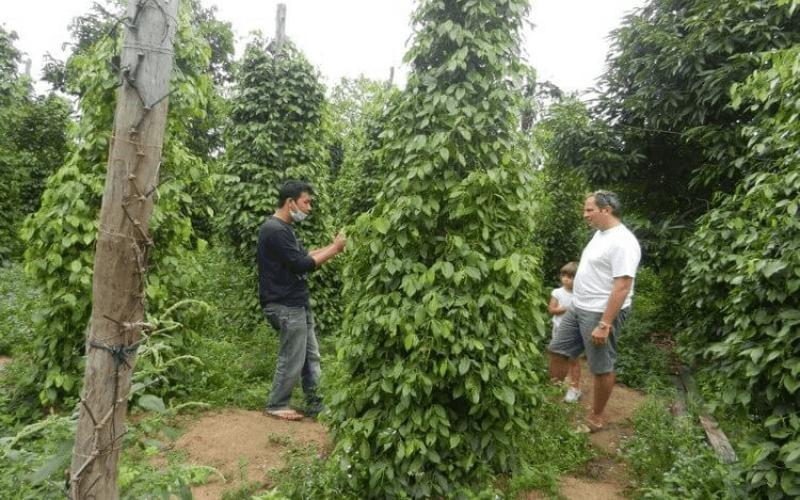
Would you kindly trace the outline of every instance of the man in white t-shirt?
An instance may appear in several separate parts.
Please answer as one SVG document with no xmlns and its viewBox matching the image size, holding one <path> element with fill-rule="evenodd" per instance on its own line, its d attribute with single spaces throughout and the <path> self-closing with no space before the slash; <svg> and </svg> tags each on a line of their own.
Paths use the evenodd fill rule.
<svg viewBox="0 0 800 500">
<path fill-rule="evenodd" d="M 594 432 L 602 429 L 604 422 L 603 412 L 614 387 L 614 364 L 616 357 L 617 335 L 628 314 L 634 290 L 634 280 L 641 256 L 641 250 L 638 241 L 631 231 L 620 222 L 620 204 L 616 195 L 609 191 L 597 191 L 587 196 L 584 206 L 583 216 L 588 225 L 596 231 L 592 239 L 583 251 L 573 285 L 573 302 L 554 334 L 548 349 L 550 353 L 550 374 L 552 378 L 563 381 L 567 374 L 568 360 L 586 352 L 590 370 L 594 375 L 594 399 L 587 424 L 579 429 L 584 432 Z"/>
</svg>

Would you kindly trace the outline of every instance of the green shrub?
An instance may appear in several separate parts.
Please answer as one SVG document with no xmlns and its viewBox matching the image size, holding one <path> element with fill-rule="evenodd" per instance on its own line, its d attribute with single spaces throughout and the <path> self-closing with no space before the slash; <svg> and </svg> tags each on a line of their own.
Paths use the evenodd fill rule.
<svg viewBox="0 0 800 500">
<path fill-rule="evenodd" d="M 34 312 L 36 346 L 33 350 L 39 372 L 40 400 L 43 406 L 68 404 L 69 399 L 78 396 L 83 382 L 85 343 L 92 310 L 92 284 L 96 241 L 99 233 L 99 215 L 108 166 L 108 153 L 112 137 L 119 75 L 109 63 L 120 48 L 115 38 L 106 35 L 68 61 L 69 87 L 80 95 L 80 118 L 75 131 L 76 146 L 65 163 L 48 180 L 40 208 L 25 221 L 21 236 L 26 245 L 25 259 L 26 271 L 32 276 L 41 294 L 47 297 Z M 187 119 L 202 115 L 213 91 L 210 76 L 205 73 L 210 55 L 207 43 L 196 36 L 185 4 L 179 17 L 175 44 L 175 67 L 181 70 L 172 72 L 170 84 L 171 96 L 163 149 L 160 153 L 163 166 L 158 187 L 159 200 L 154 208 L 149 227 L 155 244 L 149 250 L 145 294 L 147 310 L 152 313 L 165 310 L 188 285 L 186 269 L 175 266 L 184 253 L 206 246 L 192 235 L 193 193 L 211 188 L 207 168 L 187 145 L 191 133 Z"/>
<path fill-rule="evenodd" d="M 50 416 L 23 428 L 14 434 L 0 438 L 0 468 L 3 472 L 0 476 L 0 491 L 10 500 L 62 499 L 67 495 L 68 481 L 64 471 L 70 464 L 75 432 L 77 425 L 77 413 L 71 416 Z"/>
<path fill-rule="evenodd" d="M 670 374 L 670 358 L 671 352 L 653 343 L 654 337 L 660 334 L 672 335 L 672 328 L 676 321 L 676 315 L 668 293 L 659 277 L 650 267 L 642 266 L 637 272 L 632 310 L 622 330 L 619 340 L 618 358 L 615 366 L 615 370 L 619 381 L 628 386 L 655 392 L 674 387 Z"/>
<path fill-rule="evenodd" d="M 644 498 L 663 499 L 683 498 L 700 500 L 709 498 L 730 499 L 747 499 L 739 472 L 731 465 L 723 464 L 713 450 L 707 445 L 703 428 L 697 422 L 696 415 L 689 413 L 674 418 L 669 412 L 665 401 L 652 397 L 647 399 L 634 418 L 635 436 L 623 443 L 624 455 L 632 470 L 636 487 Z"/>
<path fill-rule="evenodd" d="M 331 399 L 337 446 L 332 461 L 347 472 L 341 489 L 366 498 L 466 498 L 480 493 L 493 475 L 511 471 L 519 459 L 516 450 L 516 439 L 535 424 L 532 411 L 542 403 L 539 374 L 544 359 L 535 345 L 544 334 L 545 306 L 541 291 L 539 251 L 532 242 L 535 214 L 530 149 L 519 128 L 520 94 L 517 89 L 526 72 L 516 55 L 527 2 L 514 0 L 491 3 L 448 0 L 421 4 L 413 19 L 419 27 L 414 45 L 406 57 L 414 67 L 403 99 L 392 100 L 387 110 L 381 148 L 386 180 L 373 209 L 356 220 L 344 272 L 346 307 L 338 353 L 346 374 Z"/>
<path fill-rule="evenodd" d="M 295 225 L 299 237 L 308 251 L 325 246 L 332 241 L 337 228 L 331 227 L 331 201 L 328 195 L 327 152 L 323 144 L 324 130 L 323 110 L 325 101 L 324 88 L 319 82 L 319 73 L 292 43 L 287 42 L 279 49 L 265 39 L 254 39 L 246 48 L 238 75 L 236 93 L 232 99 L 231 125 L 227 131 L 225 175 L 220 198 L 223 215 L 221 223 L 223 233 L 241 262 L 252 267 L 255 273 L 257 240 L 260 224 L 277 210 L 278 190 L 283 182 L 290 179 L 307 180 L 314 188 L 314 209 L 307 221 Z M 334 260 L 309 275 L 310 299 L 319 333 L 323 335 L 339 327 L 339 287 L 338 264 Z M 258 296 L 254 292 L 250 302 L 258 308 Z"/>
<path fill-rule="evenodd" d="M 518 464 L 509 475 L 504 493 L 507 498 L 518 498 L 520 493 L 533 489 L 540 490 L 555 496 L 558 492 L 561 476 L 565 473 L 578 469 L 584 464 L 596 456 L 596 451 L 585 436 L 574 432 L 577 407 L 565 408 L 561 401 L 563 393 L 562 387 L 548 385 L 545 389 L 547 400 L 539 407 L 534 410 L 533 420 L 537 423 L 531 429 L 522 435 L 517 441 Z"/>
<path fill-rule="evenodd" d="M 746 449 L 747 478 L 755 498 L 800 497 L 800 378 L 800 178 L 800 165 L 797 154 L 800 131 L 796 119 L 800 98 L 800 49 L 795 45 L 789 48 L 757 55 L 760 69 L 754 72 L 743 82 L 733 84 L 730 89 L 733 108 L 746 110 L 754 114 L 742 131 L 742 137 L 748 141 L 748 149 L 731 165 L 758 169 L 741 181 L 734 192 L 717 196 L 714 207 L 701 220 L 687 247 L 688 264 L 683 282 L 683 299 L 688 305 L 688 326 L 679 339 L 685 357 L 696 365 L 713 403 L 732 406 L 749 412 L 761 428 Z"/>
<path fill-rule="evenodd" d="M 41 418 L 41 407 L 38 396 L 41 387 L 36 380 L 37 369 L 32 354 L 35 339 L 32 312 L 41 300 L 41 296 L 19 264 L 0 268 L 0 354 L 9 355 L 13 360 L 0 370 L 0 434 L 6 435 L 18 428 L 21 423 L 29 423 Z"/>
<path fill-rule="evenodd" d="M 684 296 L 691 306 L 688 327 L 679 339 L 684 355 L 695 363 L 716 404 L 739 406 L 755 416 L 763 425 L 762 438 L 752 443 L 747 454 L 751 471 L 751 482 L 762 486 L 766 497 L 800 494 L 800 422 L 797 416 L 800 366 L 800 249 L 800 220 L 797 216 L 797 208 L 800 204 L 800 171 L 783 174 L 762 173 L 749 177 L 735 195 L 723 197 L 718 207 L 705 216 L 688 248 L 691 256 L 684 284 Z"/>
<path fill-rule="evenodd" d="M 31 319 L 32 312 L 41 298 L 32 282 L 25 274 L 20 264 L 6 267 L 0 266 L 0 354 L 10 356 L 23 355 L 31 352 L 31 348 L 34 329 Z"/>
</svg>

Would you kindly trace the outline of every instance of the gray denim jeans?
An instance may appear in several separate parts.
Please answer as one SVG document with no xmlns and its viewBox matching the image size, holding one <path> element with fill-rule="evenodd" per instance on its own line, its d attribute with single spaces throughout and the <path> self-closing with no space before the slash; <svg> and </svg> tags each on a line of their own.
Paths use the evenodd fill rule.
<svg viewBox="0 0 800 500">
<path fill-rule="evenodd" d="M 279 304 L 269 303 L 263 309 L 264 316 L 280 334 L 279 351 L 270 397 L 266 408 L 275 409 L 289 405 L 293 389 L 301 379 L 307 405 L 313 411 L 321 406 L 321 399 L 317 393 L 317 387 L 321 373 L 319 346 L 315 335 L 313 313 L 309 307 L 289 307 Z"/>
</svg>

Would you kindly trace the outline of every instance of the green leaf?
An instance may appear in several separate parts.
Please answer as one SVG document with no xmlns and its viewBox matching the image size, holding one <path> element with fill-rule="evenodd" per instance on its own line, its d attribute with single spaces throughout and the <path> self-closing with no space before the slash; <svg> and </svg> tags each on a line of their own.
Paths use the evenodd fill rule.
<svg viewBox="0 0 800 500">
<path fill-rule="evenodd" d="M 454 267 L 452 263 L 448 262 L 445 262 L 441 264 L 441 270 L 442 274 L 445 279 L 449 279 L 453 276 L 455 268 Z"/>
<path fill-rule="evenodd" d="M 159 397 L 152 395 L 147 394 L 142 396 L 138 400 L 138 405 L 146 410 L 152 411 L 161 414 L 165 413 L 166 409 L 163 400 Z"/>
<path fill-rule="evenodd" d="M 385 219 L 381 218 L 376 218 L 373 222 L 372 226 L 379 232 L 382 234 L 387 234 L 389 230 L 389 224 Z"/>
<path fill-rule="evenodd" d="M 769 260 L 764 266 L 764 275 L 769 278 L 776 273 L 786 268 L 787 264 L 786 262 L 774 260 Z"/>
<path fill-rule="evenodd" d="M 413 346 L 415 342 L 416 337 L 412 332 L 408 333 L 404 336 L 404 346 L 407 351 L 410 350 Z"/>
<path fill-rule="evenodd" d="M 78 260 L 73 260 L 70 264 L 70 269 L 75 273 L 79 273 L 82 267 L 81 262 Z"/>
</svg>

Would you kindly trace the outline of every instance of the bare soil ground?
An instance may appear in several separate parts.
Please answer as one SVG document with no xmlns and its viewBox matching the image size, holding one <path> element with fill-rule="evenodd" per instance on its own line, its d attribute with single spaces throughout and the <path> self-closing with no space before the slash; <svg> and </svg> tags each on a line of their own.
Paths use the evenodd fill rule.
<svg viewBox="0 0 800 500">
<path fill-rule="evenodd" d="M 625 462 L 618 456 L 621 442 L 633 436 L 632 418 L 644 400 L 644 395 L 638 391 L 617 384 L 605 409 L 606 422 L 602 430 L 590 435 L 590 440 L 598 450 L 598 457 L 586 466 L 563 476 L 561 480 L 559 495 L 570 500 L 624 500 L 623 493 L 629 482 L 629 477 Z M 588 415 L 593 397 L 593 379 L 584 361 L 582 365 L 581 384 L 583 395 L 579 402 L 582 407 L 580 414 L 584 417 Z M 527 498 L 532 499 L 545 498 L 537 496 L 536 492 L 531 492 Z"/>
<path fill-rule="evenodd" d="M 265 490 L 271 488 L 269 470 L 280 469 L 290 462 L 327 454 L 331 447 L 325 426 L 311 419 L 295 422 L 280 421 L 264 416 L 261 412 L 236 409 L 229 409 L 205 414 L 188 424 L 185 432 L 175 443 L 175 448 L 187 454 L 186 463 L 215 467 L 219 473 L 209 476 L 207 484 L 192 488 L 196 500 L 217 500 L 227 491 L 246 483 L 262 485 Z M 591 441 L 598 449 L 598 459 L 562 477 L 559 492 L 562 498 L 573 500 L 622 500 L 628 479 L 625 463 L 617 457 L 620 441 L 634 435 L 628 419 L 633 416 L 644 398 L 639 392 L 618 385 L 613 392 L 606 411 L 605 429 L 590 436 Z M 592 378 L 584 364 L 581 383 L 584 395 L 580 401 L 582 418 L 588 413 L 592 397 Z M 530 500 L 548 498 L 539 492 L 530 491 L 525 498 Z"/>
<path fill-rule="evenodd" d="M 324 426 L 309 418 L 295 422 L 278 420 L 265 416 L 261 412 L 238 409 L 229 409 L 206 414 L 189 425 L 186 431 L 175 443 L 175 448 L 189 453 L 185 464 L 213 466 L 220 473 L 209 476 L 207 484 L 191 488 L 195 500 L 218 500 L 225 491 L 246 483 L 257 483 L 267 490 L 270 484 L 269 471 L 283 468 L 292 461 L 309 459 L 314 456 L 328 454 L 331 444 Z"/>
</svg>

